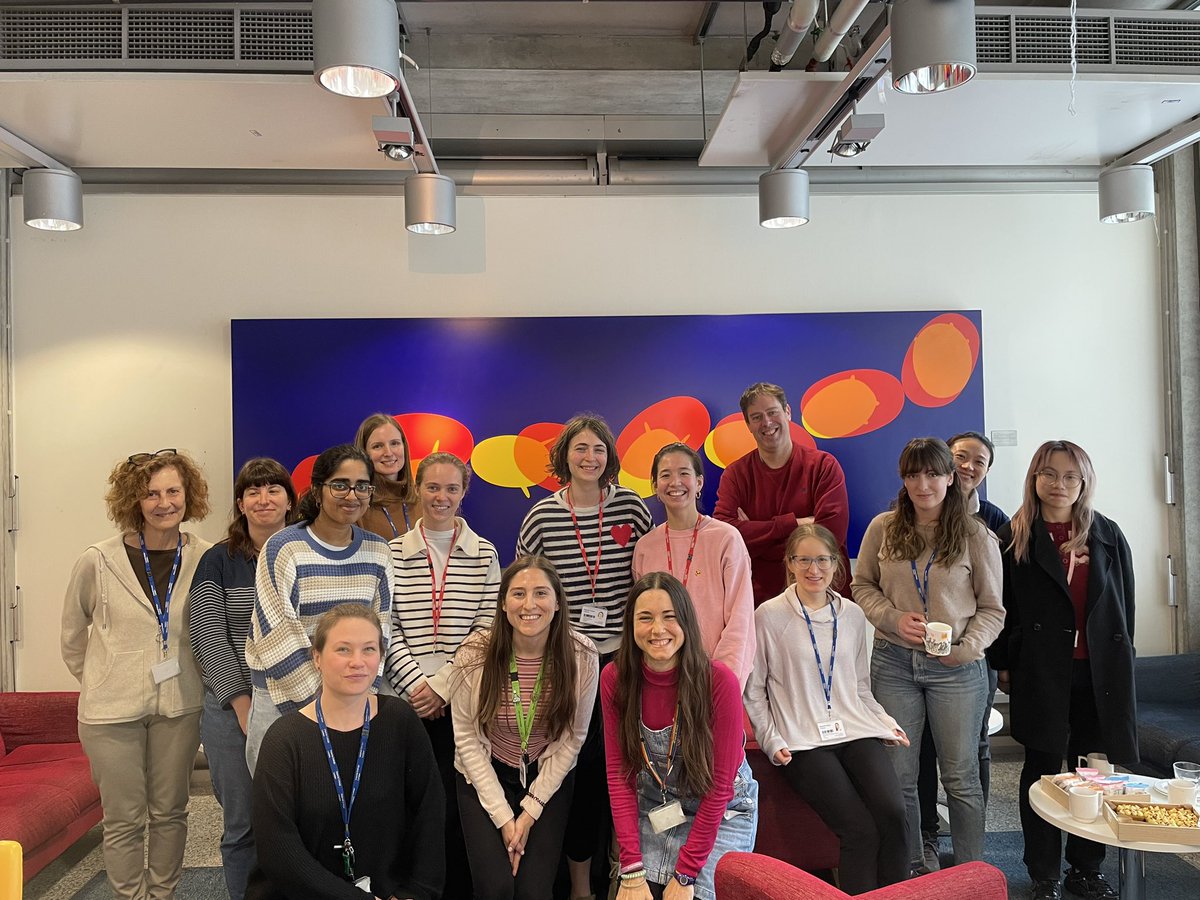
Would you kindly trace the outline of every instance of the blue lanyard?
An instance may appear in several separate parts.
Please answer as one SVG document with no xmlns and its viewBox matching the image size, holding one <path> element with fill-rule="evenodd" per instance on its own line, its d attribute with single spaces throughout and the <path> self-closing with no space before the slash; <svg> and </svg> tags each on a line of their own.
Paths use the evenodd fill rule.
<svg viewBox="0 0 1200 900">
<path fill-rule="evenodd" d="M 818 674 L 826 702 L 827 711 L 832 719 L 832 686 L 838 634 L 838 619 L 836 611 L 830 604 L 833 616 L 832 631 L 832 638 L 828 678 L 823 670 L 818 647 L 812 623 L 804 604 L 797 594 L 797 600 L 807 625 L 814 652 Z"/>
<path fill-rule="evenodd" d="M 393 537 L 399 537 L 400 534 L 386 506 L 382 506 L 381 508 L 393 532 Z M 406 524 L 406 529 L 411 530 L 411 524 L 409 518 L 408 508 L 405 502 L 402 507 Z"/>
<path fill-rule="evenodd" d="M 168 650 L 169 616 L 169 608 L 182 556 L 182 534 L 179 535 L 176 553 L 164 597 L 160 601 L 151 567 L 148 550 L 144 540 L 144 533 L 139 530 L 139 540 L 153 605 L 159 625 L 161 637 L 163 654 L 166 658 Z"/>
<path fill-rule="evenodd" d="M 910 559 L 910 562 L 914 583 L 921 600 L 925 614 L 928 618 L 929 611 L 928 592 L 930 570 L 937 556 L 936 547 L 932 552 L 928 562 L 925 567 L 923 584 L 918 578 L 916 562 Z"/>
<path fill-rule="evenodd" d="M 350 816 L 359 789 L 370 728 L 370 699 L 366 700 L 360 745 L 351 793 L 348 804 L 322 710 L 319 694 L 315 704 L 318 724 L 337 793 L 344 826 L 344 835 L 342 849 L 345 877 L 352 882 L 355 878 L 353 869 L 354 851 L 350 838 Z"/>
</svg>

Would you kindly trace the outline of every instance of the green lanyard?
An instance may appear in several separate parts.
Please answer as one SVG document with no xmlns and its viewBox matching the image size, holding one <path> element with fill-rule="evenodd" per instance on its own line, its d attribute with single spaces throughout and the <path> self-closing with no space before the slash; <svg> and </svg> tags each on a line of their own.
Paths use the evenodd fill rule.
<svg viewBox="0 0 1200 900">
<path fill-rule="evenodd" d="M 536 714 L 537 705 L 541 695 L 544 669 L 544 658 L 541 662 L 531 698 L 527 716 L 522 706 L 521 691 L 515 653 L 510 657 L 510 678 L 514 711 L 521 745 L 520 777 L 522 788 L 527 788 L 528 746 Z"/>
</svg>

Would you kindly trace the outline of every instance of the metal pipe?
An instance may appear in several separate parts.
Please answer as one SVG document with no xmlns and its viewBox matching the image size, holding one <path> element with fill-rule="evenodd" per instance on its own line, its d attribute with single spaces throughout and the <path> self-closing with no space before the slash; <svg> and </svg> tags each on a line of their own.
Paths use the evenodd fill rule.
<svg viewBox="0 0 1200 900">
<path fill-rule="evenodd" d="M 828 61 L 838 45 L 870 2 L 870 0 L 843 0 L 830 17 L 827 28 L 822 33 L 816 44 L 814 51 L 814 58 L 818 61 Z"/>
<path fill-rule="evenodd" d="M 818 0 L 794 0 L 771 57 L 772 64 L 781 68 L 786 66 L 794 56 L 800 44 L 811 28 L 818 10 Z"/>
</svg>

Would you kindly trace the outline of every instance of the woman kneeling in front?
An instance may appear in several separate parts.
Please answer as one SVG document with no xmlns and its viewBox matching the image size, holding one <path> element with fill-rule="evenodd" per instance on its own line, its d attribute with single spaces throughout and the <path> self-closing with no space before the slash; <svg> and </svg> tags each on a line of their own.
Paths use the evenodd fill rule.
<svg viewBox="0 0 1200 900">
<path fill-rule="evenodd" d="M 744 754 L 743 712 L 737 677 L 727 666 L 706 656 L 691 599 L 678 578 L 656 571 L 640 578 L 632 587 L 626 607 L 623 639 L 615 662 L 606 666 L 600 679 L 610 796 L 620 855 L 619 900 L 715 898 L 713 875 L 719 858 L 728 851 L 752 851 L 758 822 L 758 789 Z"/>
<path fill-rule="evenodd" d="M 441 895 L 444 876 L 443 850 L 444 804 L 441 786 L 429 741 L 417 715 L 399 698 L 376 696 L 370 691 L 379 673 L 383 638 L 378 614 L 358 602 L 336 606 L 320 618 L 312 639 L 312 657 L 321 679 L 316 700 L 274 722 L 264 737 L 254 778 L 253 823 L 259 863 L 246 892 L 247 899 L 286 898 L 293 900 L 361 900 L 365 892 L 379 900 L 433 900 Z"/>
</svg>

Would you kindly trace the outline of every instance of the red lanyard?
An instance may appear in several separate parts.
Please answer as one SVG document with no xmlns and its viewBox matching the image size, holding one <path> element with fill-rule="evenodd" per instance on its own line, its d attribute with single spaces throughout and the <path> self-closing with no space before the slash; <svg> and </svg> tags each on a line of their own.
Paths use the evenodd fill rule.
<svg viewBox="0 0 1200 900">
<path fill-rule="evenodd" d="M 447 575 L 450 562 L 450 557 L 456 544 L 459 529 L 456 523 L 451 541 L 447 551 L 446 558 L 442 573 L 442 582 L 440 594 L 439 592 L 433 564 L 432 555 L 422 521 L 420 528 L 422 539 L 426 545 L 426 554 L 430 572 L 432 587 L 432 608 L 433 636 L 435 643 L 437 639 L 441 613 L 447 587 Z"/>
<path fill-rule="evenodd" d="M 692 534 L 687 556 L 681 581 L 684 587 L 687 587 L 690 571 L 699 530 L 703 516 L 697 518 Z M 669 524 L 664 524 L 664 533 L 666 546 L 667 564 L 669 574 L 674 575 L 672 550 L 671 545 Z"/>
<path fill-rule="evenodd" d="M 598 542 L 595 569 L 590 566 L 588 556 L 576 517 L 570 494 L 569 484 L 564 491 L 565 497 L 570 513 L 578 543 L 586 570 L 590 580 L 592 596 L 595 601 L 596 587 L 600 566 L 603 540 L 603 493 L 598 509 Z"/>
</svg>

